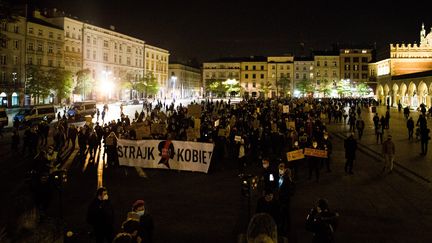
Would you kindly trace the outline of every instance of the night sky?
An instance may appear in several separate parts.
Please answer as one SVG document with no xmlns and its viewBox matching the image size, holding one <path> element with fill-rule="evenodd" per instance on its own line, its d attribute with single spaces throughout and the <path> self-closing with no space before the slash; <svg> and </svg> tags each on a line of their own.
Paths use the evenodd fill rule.
<svg viewBox="0 0 432 243">
<path fill-rule="evenodd" d="M 171 52 L 170 60 L 184 61 L 192 57 L 202 61 L 221 57 L 234 56 L 266 55 L 290 53 L 300 55 L 310 50 L 319 50 L 330 49 L 333 43 L 346 44 L 375 44 L 379 47 L 392 43 L 419 43 L 419 34 L 421 23 L 424 22 L 428 33 L 432 25 L 432 8 L 428 7 L 430 4 L 413 1 L 401 4 L 390 3 L 395 1 L 343 1 L 339 0 L 329 1 L 306 0 L 302 1 L 238 1 L 234 0 L 202 1 L 197 2 L 184 0 L 169 1 L 155 0 L 38 0 L 39 4 L 44 7 L 55 7 L 81 19 L 103 27 L 114 25 L 117 31 L 145 40 L 149 44 L 164 48 Z"/>
</svg>

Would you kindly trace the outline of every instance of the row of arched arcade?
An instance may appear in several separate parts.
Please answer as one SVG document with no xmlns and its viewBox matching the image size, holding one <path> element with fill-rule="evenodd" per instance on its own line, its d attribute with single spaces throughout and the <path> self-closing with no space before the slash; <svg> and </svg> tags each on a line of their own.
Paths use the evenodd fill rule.
<svg viewBox="0 0 432 243">
<path fill-rule="evenodd" d="M 378 84 L 376 90 L 376 96 L 377 100 L 383 104 L 393 106 L 397 106 L 400 102 L 403 107 L 408 106 L 415 109 L 421 104 L 425 104 L 427 107 L 431 107 L 432 103 L 432 80 L 423 79 L 421 80 L 413 80 L 409 81 L 405 80 L 392 80 L 391 82 L 382 84 Z"/>
<path fill-rule="evenodd" d="M 9 93 L 4 92 L 0 92 L 0 107 L 15 107 L 20 106 L 20 98 L 19 93 L 15 92 Z"/>
</svg>

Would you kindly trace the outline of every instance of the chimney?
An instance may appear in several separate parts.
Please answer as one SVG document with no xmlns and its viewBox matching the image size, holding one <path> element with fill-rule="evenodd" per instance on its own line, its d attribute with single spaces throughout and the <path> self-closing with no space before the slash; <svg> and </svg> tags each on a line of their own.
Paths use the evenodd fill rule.
<svg viewBox="0 0 432 243">
<path fill-rule="evenodd" d="M 115 31 L 115 26 L 114 25 L 110 25 L 110 29 L 113 31 Z"/>
</svg>

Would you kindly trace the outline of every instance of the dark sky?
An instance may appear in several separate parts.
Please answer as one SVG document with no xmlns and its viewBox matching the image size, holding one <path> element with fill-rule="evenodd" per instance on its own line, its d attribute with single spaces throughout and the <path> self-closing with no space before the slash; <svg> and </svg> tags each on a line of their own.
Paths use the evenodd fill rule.
<svg viewBox="0 0 432 243">
<path fill-rule="evenodd" d="M 250 1 L 227 0 L 199 1 L 175 0 L 177 1 L 150 0 L 38 0 L 41 5 L 47 7 L 55 7 L 82 19 L 103 27 L 114 25 L 117 31 L 145 40 L 149 44 L 168 49 L 171 54 L 171 60 L 183 61 L 194 57 L 201 61 L 228 56 L 268 55 L 290 53 L 300 54 L 300 43 L 304 43 L 306 50 L 331 49 L 331 43 L 370 44 L 376 43 L 378 47 L 392 43 L 408 43 L 419 42 L 419 34 L 421 23 L 425 23 L 428 33 L 432 25 L 432 9 L 427 2 L 415 1 L 401 3 L 397 1 L 375 1 L 325 0 L 317 1 L 313 0 L 283 1 L 272 0 Z"/>
</svg>

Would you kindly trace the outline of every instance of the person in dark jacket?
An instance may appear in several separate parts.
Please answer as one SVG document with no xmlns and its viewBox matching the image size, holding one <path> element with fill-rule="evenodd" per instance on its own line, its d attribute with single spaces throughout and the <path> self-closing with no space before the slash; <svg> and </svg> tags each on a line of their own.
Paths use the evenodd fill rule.
<svg viewBox="0 0 432 243">
<path fill-rule="evenodd" d="M 355 159 L 356 155 L 357 146 L 357 142 L 354 137 L 354 133 L 351 133 L 349 137 L 344 141 L 345 155 L 346 160 L 345 167 L 345 172 L 351 174 L 353 174 L 353 163 Z"/>
<path fill-rule="evenodd" d="M 413 139 L 414 127 L 414 122 L 412 118 L 413 117 L 409 117 L 409 119 L 407 121 L 408 137 L 409 135 L 408 139 L 411 140 Z"/>
<path fill-rule="evenodd" d="M 278 224 L 278 232 L 282 235 L 286 236 L 290 230 L 290 199 L 294 192 L 294 183 L 291 177 L 291 172 L 286 166 L 283 162 L 278 165 L 279 170 L 279 174 L 277 178 L 276 185 L 277 186 L 276 190 L 277 194 L 278 202 L 280 206 L 280 212 L 279 216 L 280 216 Z"/>
<path fill-rule="evenodd" d="M 322 143 L 323 149 L 327 151 L 327 158 L 325 158 L 322 160 L 325 166 L 326 166 L 327 172 L 331 172 L 330 164 L 331 162 L 331 156 L 333 148 L 332 143 L 327 132 L 323 134 L 323 139 Z"/>
<path fill-rule="evenodd" d="M 128 213 L 128 218 L 135 220 L 139 222 L 138 236 L 142 239 L 143 242 L 147 242 L 151 243 L 153 241 L 153 237 L 154 225 L 153 219 L 148 209 L 146 209 L 144 200 L 136 200 L 133 205 L 132 208 L 132 212 Z"/>
<path fill-rule="evenodd" d="M 307 216 L 305 226 L 307 230 L 313 233 L 313 238 L 312 243 L 334 243 L 334 235 L 337 225 L 339 214 L 335 212 L 330 211 L 327 200 L 325 199 L 319 199 L 317 205 L 313 208 L 312 208 Z"/>
<path fill-rule="evenodd" d="M 421 155 L 424 156 L 427 154 L 428 144 L 430 137 L 429 132 L 430 134 L 430 129 L 426 128 L 424 128 L 424 129 L 420 131 L 421 150 Z"/>
<path fill-rule="evenodd" d="M 87 215 L 87 221 L 93 228 L 96 239 L 96 243 L 105 243 L 103 242 L 112 243 L 114 236 L 113 224 L 114 218 L 114 211 L 111 203 L 109 200 L 107 189 L 104 187 L 102 187 L 97 190 L 96 197 L 91 203 L 88 208 Z"/>
<path fill-rule="evenodd" d="M 280 207 L 278 202 L 274 197 L 273 191 L 270 189 L 266 189 L 263 196 L 258 199 L 257 204 L 256 213 L 265 213 L 269 214 L 273 218 L 275 222 L 280 222 L 279 217 Z"/>
</svg>

